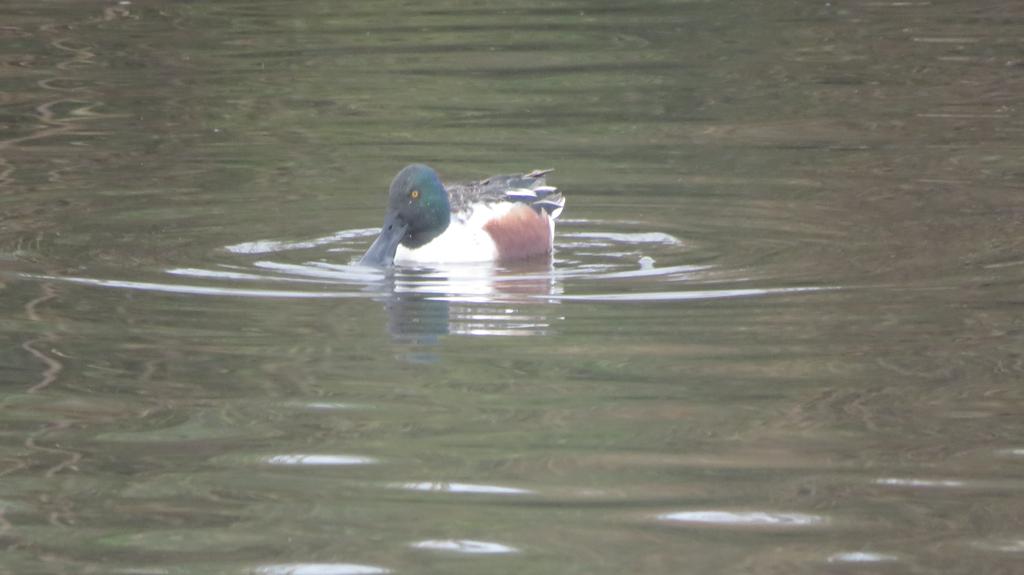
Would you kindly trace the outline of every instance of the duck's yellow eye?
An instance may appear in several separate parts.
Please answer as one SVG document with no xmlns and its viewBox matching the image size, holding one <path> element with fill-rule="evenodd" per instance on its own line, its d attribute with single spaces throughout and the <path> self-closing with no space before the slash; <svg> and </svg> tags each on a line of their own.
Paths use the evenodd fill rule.
<svg viewBox="0 0 1024 575">
<path fill-rule="evenodd" d="M 418 190 L 412 190 L 410 193 L 410 197 L 413 199 L 417 199 L 419 197 L 420 193 Z"/>
</svg>

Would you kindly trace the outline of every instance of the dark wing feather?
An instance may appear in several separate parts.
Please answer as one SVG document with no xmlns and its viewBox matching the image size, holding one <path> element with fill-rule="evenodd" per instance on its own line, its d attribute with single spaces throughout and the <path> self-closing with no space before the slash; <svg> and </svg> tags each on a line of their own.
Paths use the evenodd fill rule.
<svg viewBox="0 0 1024 575">
<path fill-rule="evenodd" d="M 564 207 L 565 200 L 556 187 L 546 185 L 545 175 L 554 170 L 546 170 L 537 170 L 521 175 L 499 175 L 475 182 L 450 184 L 446 185 L 453 211 L 463 211 L 476 203 L 493 203 L 506 201 L 526 203 L 539 212 L 543 211 L 556 219 Z"/>
</svg>

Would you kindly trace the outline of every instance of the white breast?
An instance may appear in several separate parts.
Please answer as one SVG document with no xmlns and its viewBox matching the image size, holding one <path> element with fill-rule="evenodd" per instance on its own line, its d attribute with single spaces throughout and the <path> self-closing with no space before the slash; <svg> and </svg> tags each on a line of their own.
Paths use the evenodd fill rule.
<svg viewBox="0 0 1024 575">
<path fill-rule="evenodd" d="M 399 244 L 394 261 L 399 264 L 434 263 L 468 263 L 493 261 L 497 259 L 497 249 L 490 235 L 483 228 L 487 222 L 504 214 L 514 205 L 510 203 L 504 202 L 498 204 L 477 206 L 467 213 L 453 214 L 448 228 L 438 237 L 421 247 L 412 250 Z"/>
</svg>

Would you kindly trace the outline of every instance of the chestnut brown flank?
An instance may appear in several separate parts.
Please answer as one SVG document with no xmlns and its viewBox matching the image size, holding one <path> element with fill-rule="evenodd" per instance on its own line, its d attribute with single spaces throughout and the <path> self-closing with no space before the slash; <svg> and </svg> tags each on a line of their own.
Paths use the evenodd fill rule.
<svg viewBox="0 0 1024 575">
<path fill-rule="evenodd" d="M 514 207 L 502 217 L 490 221 L 483 226 L 495 243 L 499 260 L 510 260 L 523 259 L 549 253 L 551 249 L 550 229 L 547 214 L 539 213 L 527 206 L 521 205 Z"/>
</svg>

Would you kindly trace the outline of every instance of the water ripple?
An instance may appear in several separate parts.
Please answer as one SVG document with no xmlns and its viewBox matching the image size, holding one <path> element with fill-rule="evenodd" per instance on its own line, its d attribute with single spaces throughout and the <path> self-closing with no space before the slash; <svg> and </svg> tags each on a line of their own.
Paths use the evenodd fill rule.
<svg viewBox="0 0 1024 575">
<path fill-rule="evenodd" d="M 491 485 L 439 482 L 410 482 L 406 483 L 391 484 L 392 487 L 412 491 L 435 492 L 470 494 L 511 495 L 521 495 L 534 493 L 533 491 L 519 488 Z"/>
<path fill-rule="evenodd" d="M 965 487 L 967 482 L 960 480 L 943 479 L 945 480 L 933 479 L 899 478 L 880 478 L 873 481 L 874 483 L 880 485 L 904 487 L 950 488 L 956 488 Z"/>
<path fill-rule="evenodd" d="M 265 461 L 270 464 L 279 465 L 335 466 L 365 465 L 379 462 L 371 457 L 351 455 L 309 454 L 282 454 L 268 457 Z"/>
<path fill-rule="evenodd" d="M 330 261 L 330 255 L 300 263 L 269 260 L 266 256 L 330 246 L 335 251 L 358 253 L 376 229 L 351 229 L 316 238 L 296 241 L 258 240 L 225 246 L 225 252 L 237 256 L 264 256 L 240 263 L 236 261 L 209 268 L 183 266 L 166 269 L 162 273 L 179 278 L 194 278 L 203 282 L 183 283 L 26 274 L 17 275 L 24 279 L 55 281 L 99 287 L 189 295 L 276 299 L 397 298 L 411 293 L 429 300 L 458 304 L 587 302 L 625 302 L 698 301 L 819 292 L 838 288 L 807 286 L 707 289 L 708 281 L 717 270 L 711 265 L 679 262 L 688 253 L 685 242 L 666 232 L 649 230 L 625 232 L 620 228 L 641 224 L 621 222 L 591 222 L 580 220 L 572 224 L 612 228 L 571 230 L 560 233 L 554 261 L 536 262 L 510 267 L 489 264 L 381 269 Z M 474 309 L 451 321 L 448 333 L 482 335 L 536 335 L 546 333 L 551 323 L 546 310 L 528 317 L 518 310 L 495 326 L 492 321 L 475 317 L 484 310 Z M 663 289 L 699 280 L 705 289 Z M 576 292 L 583 281 L 589 293 L 566 293 L 571 286 Z M 293 289 L 278 289 L 281 282 L 293 283 Z M 729 283 L 752 281 L 742 278 Z M 401 301 L 403 309 L 412 305 Z"/>
<path fill-rule="evenodd" d="M 346 240 L 369 237 L 378 233 L 380 229 L 374 228 L 345 230 L 326 236 L 309 240 L 292 242 L 269 240 L 258 240 L 226 246 L 224 249 L 232 253 L 249 255 L 258 254 L 263 254 L 313 248 L 338 243 Z"/>
<path fill-rule="evenodd" d="M 366 294 L 355 292 L 331 291 L 314 291 L 251 289 L 230 287 L 208 286 L 103 279 L 68 276 L 49 276 L 26 274 L 21 274 L 22 278 L 50 281 L 56 281 L 93 286 L 180 294 L 185 295 L 202 295 L 225 296 L 260 298 L 290 298 L 301 299 L 310 298 L 321 299 L 366 297 Z"/>
<path fill-rule="evenodd" d="M 897 561 L 899 558 L 893 555 L 871 552 L 859 551 L 853 552 L 843 552 L 834 554 L 828 557 L 827 561 L 830 563 L 853 563 L 857 564 L 864 563 L 875 563 Z"/>
<path fill-rule="evenodd" d="M 826 518 L 820 516 L 800 513 L 751 511 L 742 512 L 718 510 L 696 510 L 667 513 L 656 516 L 659 520 L 676 523 L 699 525 L 751 527 L 781 527 L 785 528 L 808 527 L 827 523 Z"/>
<path fill-rule="evenodd" d="M 560 234 L 564 237 L 598 241 L 583 242 L 580 244 L 588 247 L 612 245 L 617 243 L 624 244 L 649 244 L 682 245 L 682 241 L 668 233 L 656 232 L 624 233 L 602 232 L 571 232 Z"/>
<path fill-rule="evenodd" d="M 1024 539 L 995 539 L 991 540 L 982 540 L 971 543 L 976 548 L 992 551 L 1008 553 L 1024 553 Z"/>
<path fill-rule="evenodd" d="M 823 291 L 837 288 L 807 287 L 739 289 L 704 290 L 651 292 L 634 293 L 564 294 L 545 296 L 550 299 L 573 301 L 590 301 L 595 302 L 606 301 L 639 302 L 705 300 L 776 295 Z"/>
<path fill-rule="evenodd" d="M 292 564 L 277 564 L 261 566 L 255 569 L 254 572 L 263 575 L 371 575 L 391 573 L 390 569 L 369 565 L 342 563 L 294 563 Z"/>
<path fill-rule="evenodd" d="M 295 403 L 296 407 L 303 409 L 321 411 L 349 410 L 358 409 L 367 409 L 367 406 L 352 403 L 334 402 L 327 402 L 317 401 L 319 402 Z"/>
<path fill-rule="evenodd" d="M 463 540 L 449 539 L 447 540 L 426 540 L 417 542 L 410 544 L 412 548 L 472 555 L 493 554 L 502 554 L 519 553 L 518 549 L 500 543 L 470 540 Z"/>
</svg>

